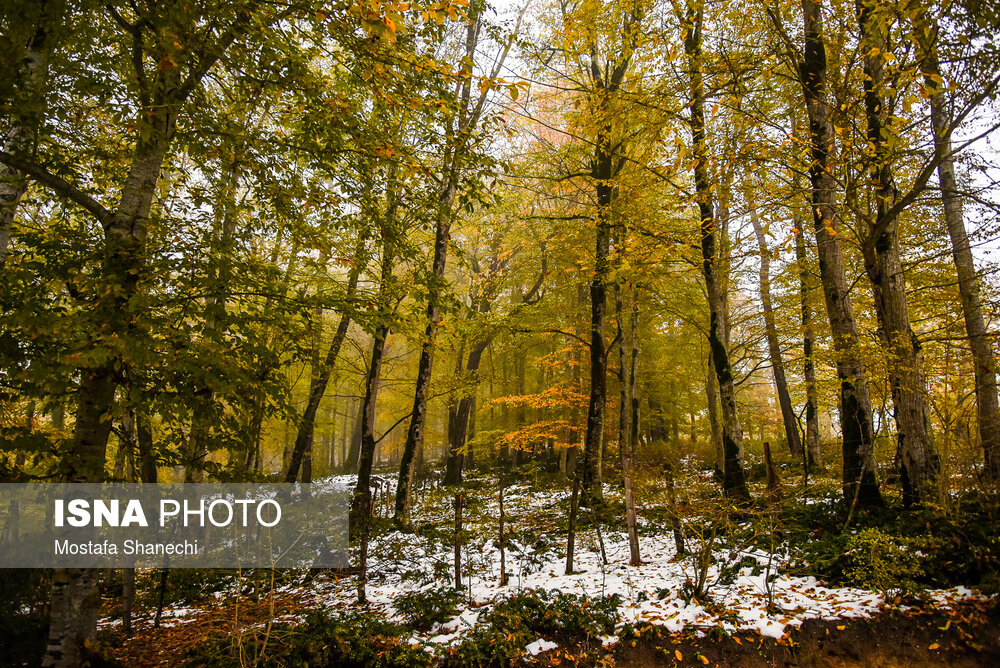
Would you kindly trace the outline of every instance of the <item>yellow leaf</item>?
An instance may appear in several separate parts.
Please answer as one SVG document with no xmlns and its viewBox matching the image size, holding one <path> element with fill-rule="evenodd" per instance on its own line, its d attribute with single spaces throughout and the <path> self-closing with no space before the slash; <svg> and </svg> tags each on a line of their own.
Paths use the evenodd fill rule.
<svg viewBox="0 0 1000 668">
<path fill-rule="evenodd" d="M 930 650 L 935 650 L 939 649 L 940 645 L 937 643 L 933 643 L 927 648 Z"/>
<path fill-rule="evenodd" d="M 836 629 L 842 631 L 846 629 L 846 626 L 844 625 L 838 625 Z"/>
<path fill-rule="evenodd" d="M 683 661 L 683 654 L 679 651 L 681 650 L 675 650 L 675 656 L 677 661 Z"/>
<path fill-rule="evenodd" d="M 704 665 L 708 665 L 710 663 L 708 658 L 707 657 L 703 655 L 699 655 L 699 657 L 701 661 Z"/>
</svg>

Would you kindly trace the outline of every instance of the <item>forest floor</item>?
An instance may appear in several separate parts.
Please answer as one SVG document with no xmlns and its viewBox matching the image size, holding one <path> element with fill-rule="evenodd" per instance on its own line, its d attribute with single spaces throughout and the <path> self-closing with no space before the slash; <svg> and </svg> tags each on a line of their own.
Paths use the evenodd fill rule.
<svg viewBox="0 0 1000 668">
<path fill-rule="evenodd" d="M 380 665 L 454 665 L 519 663 L 645 666 L 676 665 L 810 665 L 839 666 L 1000 665 L 1000 622 L 996 598 L 971 587 L 930 588 L 901 580 L 887 587 L 885 577 L 921 579 L 922 570 L 891 545 L 884 559 L 847 575 L 882 583 L 875 591 L 823 578 L 824 553 L 800 544 L 821 535 L 818 518 L 829 515 L 838 524 L 836 481 L 822 479 L 801 490 L 786 490 L 785 512 L 768 509 L 736 517 L 718 497 L 710 472 L 688 469 L 678 481 L 677 513 L 684 517 L 687 554 L 679 555 L 667 519 L 671 514 L 665 482 L 654 480 L 638 486 L 642 566 L 628 566 L 628 544 L 622 520 L 596 525 L 582 509 L 573 574 L 565 575 L 566 531 L 570 490 L 552 476 L 507 487 L 504 492 L 506 585 L 500 586 L 499 496 L 496 479 L 474 478 L 465 485 L 461 591 L 454 589 L 454 520 L 451 491 L 428 485 L 418 495 L 412 532 L 398 532 L 386 517 L 378 522 L 371 549 L 366 605 L 358 605 L 356 578 L 328 573 L 173 571 L 160 628 L 152 628 L 153 574 L 140 590 L 133 638 L 122 638 L 117 607 L 109 602 L 101 633 L 112 654 L 126 666 L 205 665 L 312 665 L 321 654 L 326 665 L 367 665 L 364 643 L 373 643 Z M 621 518 L 619 489 L 605 485 L 609 516 Z M 384 484 L 379 512 L 387 513 L 393 489 Z M 338 626 L 338 619 L 358 627 L 356 631 Z M 854 553 L 870 543 L 848 543 Z M 859 535 L 856 529 L 845 532 L 848 542 Z M 798 522 L 805 534 L 787 527 Z M 845 552 L 834 543 L 823 549 Z"/>
</svg>

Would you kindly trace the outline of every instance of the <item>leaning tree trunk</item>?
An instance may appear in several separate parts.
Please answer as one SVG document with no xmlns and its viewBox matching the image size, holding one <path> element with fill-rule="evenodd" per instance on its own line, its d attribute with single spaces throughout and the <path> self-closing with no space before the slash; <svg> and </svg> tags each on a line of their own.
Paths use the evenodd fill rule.
<svg viewBox="0 0 1000 668">
<path fill-rule="evenodd" d="M 771 252 L 768 248 L 764 231 L 757 217 L 756 208 L 751 208 L 751 220 L 757 239 L 760 252 L 760 290 L 766 334 L 774 381 L 788 446 L 792 455 L 799 455 L 803 452 L 797 422 L 788 389 L 770 292 L 770 264 Z"/>
<path fill-rule="evenodd" d="M 837 371 L 840 382 L 841 421 L 844 467 L 843 474 L 843 490 L 846 502 L 864 507 L 883 505 L 873 454 L 874 435 L 867 374 L 858 349 L 858 338 L 837 230 L 839 219 L 837 204 L 838 185 L 832 173 L 831 157 L 834 147 L 834 135 L 826 94 L 827 67 L 820 0 L 802 0 L 805 43 L 804 59 L 800 64 L 800 74 L 809 121 L 809 140 L 812 160 L 809 169 L 812 192 L 813 221 L 817 240 L 820 274 L 831 331 L 837 356 Z"/>
<path fill-rule="evenodd" d="M 366 378 L 365 395 L 362 412 L 361 447 L 356 486 L 352 500 L 350 525 L 352 536 L 357 536 L 362 527 L 368 523 L 371 509 L 371 499 L 370 484 L 375 451 L 377 443 L 374 434 L 375 413 L 380 380 L 381 368 L 384 356 L 385 342 L 389 332 L 389 325 L 379 325 L 374 333 L 369 368 Z"/>
<path fill-rule="evenodd" d="M 894 408 L 904 501 L 908 506 L 914 503 L 933 502 L 940 497 L 940 461 L 931 430 L 922 348 L 911 326 L 908 310 L 905 280 L 900 255 L 897 216 L 892 212 L 897 192 L 893 178 L 888 140 L 892 130 L 887 124 L 886 101 L 883 97 L 885 43 L 877 24 L 881 19 L 873 15 L 873 6 L 864 0 L 858 0 L 858 20 L 862 33 L 863 68 L 868 142 L 874 148 L 871 171 L 874 183 L 875 219 L 869 222 L 862 245 L 866 273 L 873 288 L 875 308 L 888 358 L 887 364 Z"/>
<path fill-rule="evenodd" d="M 383 244 L 378 301 L 380 322 L 374 328 L 370 360 L 365 386 L 365 395 L 361 413 L 361 443 L 356 486 L 352 497 L 349 520 L 349 533 L 352 539 L 362 537 L 362 565 L 367 551 L 367 538 L 371 512 L 371 474 L 377 442 L 374 435 L 377 399 L 386 340 L 390 330 L 390 297 L 389 293 L 395 261 L 395 247 L 392 237 L 396 232 L 387 226 L 383 231 Z M 396 202 L 390 202 L 387 219 L 394 224 Z M 360 588 L 363 592 L 363 585 L 366 574 L 362 571 Z"/>
<path fill-rule="evenodd" d="M 916 22 L 922 49 L 922 63 L 925 80 L 924 90 L 929 93 L 933 137 L 942 205 L 950 238 L 967 334 L 973 359 L 978 417 L 978 428 L 982 444 L 986 473 L 994 478 L 1000 478 L 1000 409 L 994 353 L 983 314 L 979 283 L 970 243 L 964 222 L 962 197 L 958 188 L 951 141 L 952 128 L 948 115 L 945 91 L 934 43 L 937 38 L 937 28 L 923 17 Z"/>
<path fill-rule="evenodd" d="M 441 199 L 435 231 L 435 240 L 432 273 L 430 280 L 426 317 L 427 323 L 422 344 L 410 421 L 400 463 L 400 468 L 396 491 L 395 514 L 397 521 L 406 522 L 410 516 L 411 493 L 414 470 L 413 461 L 416 453 L 423 443 L 426 418 L 428 393 L 432 373 L 433 357 L 437 330 L 441 316 L 440 301 L 443 286 L 452 212 L 451 202 L 455 191 L 455 184 L 453 179 Z"/>
<path fill-rule="evenodd" d="M 750 499 L 741 460 L 742 440 L 743 436 L 736 409 L 736 393 L 727 347 L 722 338 L 722 322 L 723 304 L 719 284 L 716 250 L 716 230 L 708 168 L 708 156 L 704 116 L 704 91 L 701 67 L 702 56 L 701 41 L 701 12 L 689 12 L 685 46 L 689 67 L 691 103 L 689 121 L 692 134 L 692 147 L 695 160 L 694 173 L 700 220 L 702 259 L 702 270 L 706 286 L 710 318 L 708 340 L 719 386 L 724 456 L 723 477 L 723 490 L 730 499 L 739 504 L 747 503 Z"/>
<path fill-rule="evenodd" d="M 345 311 L 341 316 L 338 326 L 319 372 L 311 380 L 307 404 L 300 419 L 295 442 L 289 460 L 288 469 L 285 476 L 285 482 L 290 483 L 295 482 L 306 454 L 312 452 L 316 415 L 320 404 L 328 386 L 339 353 L 348 331 L 351 320 L 349 312 Z M 354 264 L 350 270 L 345 301 L 349 303 L 355 298 L 360 274 L 365 263 L 362 261 L 364 238 L 363 235 L 358 246 Z"/>
</svg>

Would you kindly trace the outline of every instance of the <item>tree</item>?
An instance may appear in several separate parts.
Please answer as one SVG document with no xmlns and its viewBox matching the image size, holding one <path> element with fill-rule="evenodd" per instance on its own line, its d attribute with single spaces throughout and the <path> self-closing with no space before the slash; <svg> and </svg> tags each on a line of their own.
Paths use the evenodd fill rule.
<svg viewBox="0 0 1000 668">
<path fill-rule="evenodd" d="M 716 218 L 712 196 L 713 185 L 710 181 L 708 170 L 709 157 L 706 140 L 704 109 L 705 100 L 702 70 L 702 8 L 688 5 L 682 21 L 685 36 L 684 43 L 690 81 L 690 101 L 689 122 L 692 139 L 693 167 L 701 236 L 702 268 L 710 314 L 708 337 L 709 349 L 718 384 L 721 407 L 723 448 L 725 458 L 723 468 L 723 490 L 734 503 L 745 504 L 750 500 L 741 461 L 741 453 L 743 434 L 736 410 L 735 388 L 728 350 L 721 333 L 723 306 L 718 273 L 716 245 L 717 241 Z"/>
<path fill-rule="evenodd" d="M 760 250 L 760 291 L 766 335 L 773 376 L 787 441 L 791 454 L 802 455 L 802 447 L 797 423 L 788 389 L 771 297 L 770 278 L 770 266 L 771 252 L 768 246 L 764 229 L 759 221 L 755 207 L 751 206 L 751 220 Z"/>
<path fill-rule="evenodd" d="M 861 243 L 866 273 L 874 291 L 876 312 L 889 358 L 889 366 L 905 503 L 933 502 L 940 497 L 939 477 L 941 465 L 931 430 L 922 348 L 911 326 L 898 235 L 897 187 L 893 175 L 893 153 L 889 142 L 896 132 L 888 122 L 889 115 L 885 91 L 889 85 L 884 76 L 884 54 L 889 48 L 886 42 L 890 19 L 875 0 L 862 0 L 858 5 L 858 20 L 862 35 L 860 47 L 863 54 L 865 106 L 868 144 L 867 155 L 872 181 L 876 215 L 867 217 Z"/>
<path fill-rule="evenodd" d="M 802 0 L 805 47 L 801 61 L 797 62 L 809 123 L 809 133 L 811 202 L 821 278 L 827 313 L 837 355 L 837 372 L 840 383 L 840 407 L 844 468 L 843 472 L 844 496 L 848 504 L 866 507 L 883 505 L 873 454 L 874 431 L 866 371 L 858 349 L 858 334 L 845 272 L 838 230 L 840 218 L 837 202 L 838 186 L 833 174 L 834 135 L 826 93 L 827 79 L 827 60 L 820 1 Z"/>
<path fill-rule="evenodd" d="M 443 139 L 444 147 L 438 187 L 432 267 L 428 280 L 426 327 L 422 344 L 410 421 L 401 460 L 396 492 L 395 513 L 397 522 L 407 522 L 409 517 L 413 476 L 413 458 L 423 441 L 427 407 L 427 393 L 431 378 L 435 341 L 441 315 L 441 300 L 445 287 L 444 283 L 450 233 L 456 212 L 455 203 L 460 188 L 467 185 L 472 169 L 473 153 L 478 143 L 476 134 L 492 92 L 518 30 L 518 26 L 501 51 L 488 75 L 480 82 L 478 98 L 473 95 L 474 81 L 473 70 L 484 25 L 481 8 L 474 8 L 467 19 L 460 80 L 456 84 L 455 113 L 447 117 Z"/>
<path fill-rule="evenodd" d="M 5 89 L 3 98 L 11 100 L 6 114 L 10 124 L 5 130 L 3 149 L 5 153 L 24 159 L 30 159 L 37 144 L 37 132 L 43 122 L 49 62 L 54 46 L 61 38 L 65 7 L 64 0 L 47 0 L 43 2 L 14 3 L 10 8 L 12 52 L 5 54 L 12 77 L 1 84 Z M 19 202 L 27 189 L 28 179 L 24 173 L 3 162 L 0 166 L 0 270 L 4 266 L 8 251 L 11 229 Z"/>
<path fill-rule="evenodd" d="M 1000 404 L 998 396 L 994 355 L 984 318 L 978 277 L 969 239 L 965 226 L 961 193 L 959 189 L 952 144 L 953 124 L 948 112 L 947 90 L 940 66 L 937 46 L 942 34 L 938 23 L 925 6 L 918 6 L 913 28 L 924 78 L 923 92 L 929 98 L 931 131 L 942 205 L 952 248 L 952 254 L 957 274 L 963 317 L 974 362 L 975 390 L 978 414 L 978 428 L 987 472 L 994 477 L 1000 477 Z M 994 77 L 984 88 L 995 88 L 998 80 Z"/>
</svg>

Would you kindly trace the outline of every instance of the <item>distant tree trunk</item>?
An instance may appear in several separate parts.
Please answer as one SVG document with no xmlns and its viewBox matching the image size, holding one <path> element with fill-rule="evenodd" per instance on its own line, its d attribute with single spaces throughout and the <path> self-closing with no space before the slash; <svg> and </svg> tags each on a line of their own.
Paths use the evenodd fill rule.
<svg viewBox="0 0 1000 668">
<path fill-rule="evenodd" d="M 457 590 L 462 588 L 461 566 L 462 562 L 463 522 L 463 512 L 464 496 L 460 493 L 455 495 L 454 500 L 455 517 L 454 534 L 454 586 Z"/>
<path fill-rule="evenodd" d="M 630 441 L 629 432 L 631 426 L 630 413 L 631 408 L 628 347 L 628 342 L 623 315 L 624 308 L 621 281 L 615 283 L 615 319 L 618 330 L 617 336 L 619 363 L 619 409 L 618 440 L 620 459 L 620 463 L 624 466 L 628 445 Z"/>
<path fill-rule="evenodd" d="M 772 503 L 780 503 L 782 500 L 782 493 L 781 486 L 772 457 L 769 442 L 763 442 L 763 448 L 767 478 L 767 485 L 768 495 Z"/>
<path fill-rule="evenodd" d="M 498 548 L 500 553 L 500 586 L 503 587 L 507 585 L 506 561 L 506 533 L 505 522 L 506 518 L 504 506 L 504 490 L 503 477 L 502 473 L 498 482 L 499 516 Z M 572 551 L 572 543 L 570 539 L 568 543 L 568 552 Z M 573 511 L 571 507 L 570 517 L 571 524 L 573 520 Z"/>
<path fill-rule="evenodd" d="M 358 471 L 361 453 L 362 433 L 362 427 L 364 412 L 364 406 L 363 401 L 357 401 L 357 414 L 350 432 L 348 452 L 343 463 L 342 472 L 346 474 L 355 473 Z"/>
<path fill-rule="evenodd" d="M 347 334 L 351 320 L 349 312 L 344 312 L 341 316 L 337 328 L 319 372 L 311 378 L 308 400 L 299 423 L 296 439 L 290 457 L 285 482 L 295 482 L 305 454 L 312 449 L 315 425 L 315 418 L 321 401 L 325 393 L 341 348 Z M 361 239 L 349 276 L 345 299 L 348 303 L 354 299 L 360 274 L 365 264 L 362 260 L 364 239 Z"/>
<path fill-rule="evenodd" d="M 527 354 L 523 348 L 516 351 L 514 360 L 517 379 L 517 395 L 523 397 L 527 395 L 526 382 L 526 360 Z M 527 424 L 527 412 L 525 402 L 521 401 L 515 406 L 515 422 L 519 428 L 524 428 Z M 514 446 L 511 455 L 513 466 L 517 466 L 523 463 L 527 457 L 528 452 L 521 447 Z M 534 445 L 533 443 L 531 452 L 533 455 Z"/>
<path fill-rule="evenodd" d="M 638 302 L 637 295 L 633 293 L 633 302 L 630 319 L 631 349 L 631 357 L 628 369 L 628 390 L 625 397 L 629 400 L 631 421 L 628 431 L 628 440 L 620 443 L 622 472 L 624 484 L 626 522 L 630 553 L 630 565 L 637 566 L 641 564 L 641 558 L 638 538 L 635 499 L 633 485 L 633 464 L 638 442 L 638 404 L 636 375 L 639 351 L 638 332 Z"/>
<path fill-rule="evenodd" d="M 475 394 L 473 389 L 472 393 L 464 394 L 449 412 L 449 446 L 446 464 L 446 472 L 445 481 L 447 485 L 461 483 L 466 442 L 472 413 L 474 409 Z M 488 345 L 488 341 L 482 341 L 476 345 L 469 355 L 465 367 L 465 373 L 472 377 L 477 373 L 484 352 Z"/>
<path fill-rule="evenodd" d="M 897 194 L 892 172 L 886 102 L 882 95 L 886 44 L 878 25 L 883 19 L 873 15 L 874 7 L 869 0 L 858 0 L 858 20 L 862 38 L 865 100 L 868 142 L 874 149 L 871 168 L 874 183 L 875 219 L 869 221 L 861 244 L 866 273 L 873 288 L 875 309 L 887 348 L 889 376 L 894 407 L 904 500 L 906 505 L 940 499 L 940 461 L 931 428 L 922 347 L 912 328 L 908 311 L 905 278 L 900 258 L 897 216 L 892 212 Z"/>
<path fill-rule="evenodd" d="M 663 468 L 666 485 L 669 520 L 674 539 L 676 556 L 680 556 L 687 553 L 683 529 L 683 523 L 680 516 L 677 504 L 676 497 L 675 479 L 673 462 L 667 461 Z"/>
<path fill-rule="evenodd" d="M 915 22 L 918 30 L 925 84 L 924 88 L 930 95 L 932 130 L 942 204 L 951 242 L 953 259 L 956 269 L 966 329 L 974 364 L 979 433 L 982 444 L 986 473 L 992 477 L 1000 479 L 1000 403 L 998 399 L 996 367 L 993 348 L 984 319 L 978 278 L 964 221 L 962 198 L 958 186 L 952 148 L 952 129 L 947 109 L 948 105 L 945 95 L 946 87 L 942 79 L 935 45 L 939 29 L 924 16 Z"/>
<path fill-rule="evenodd" d="M 567 552 L 565 574 L 570 576 L 574 571 L 574 560 L 576 529 L 577 518 L 579 506 L 579 500 L 580 482 L 579 477 L 573 475 L 573 485 L 570 504 L 570 511 L 568 521 L 567 544 Z"/>
<path fill-rule="evenodd" d="M 708 153 L 706 143 L 704 115 L 704 94 L 701 67 L 702 56 L 701 43 L 701 10 L 689 12 L 685 48 L 690 68 L 690 82 L 691 104 L 689 120 L 693 138 L 694 170 L 700 220 L 703 276 L 705 280 L 710 316 L 708 339 L 719 385 L 722 413 L 723 446 L 725 457 L 723 471 L 723 488 L 726 495 L 736 503 L 741 504 L 749 502 L 750 497 L 742 468 L 741 453 L 743 433 L 737 416 L 735 389 L 727 348 L 722 339 L 720 327 L 723 307 L 718 278 L 715 222 L 708 168 Z"/>
<path fill-rule="evenodd" d="M 771 252 L 767 245 L 766 237 L 756 213 L 756 207 L 751 206 L 751 220 L 757 239 L 760 252 L 760 290 L 766 334 L 774 381 L 789 450 L 794 455 L 802 455 L 802 447 L 797 422 L 788 389 L 770 292 L 770 262 Z"/>
<path fill-rule="evenodd" d="M 837 370 L 841 385 L 841 423 L 844 461 L 843 488 L 845 500 L 863 507 L 883 505 L 873 454 L 873 426 L 867 375 L 857 347 L 858 338 L 837 230 L 839 215 L 837 208 L 838 185 L 831 170 L 830 158 L 834 148 L 834 135 L 826 94 L 827 66 L 820 1 L 802 0 L 804 20 L 805 50 L 800 72 L 809 121 L 809 137 L 812 159 L 809 170 L 812 189 L 812 205 L 821 279 L 837 358 Z"/>
<path fill-rule="evenodd" d="M 809 466 L 822 466 L 822 457 L 818 418 L 818 403 L 813 351 L 814 339 L 811 307 L 809 303 L 808 270 L 808 258 L 806 252 L 804 228 L 797 222 L 797 231 L 795 235 L 796 255 L 799 270 L 801 317 L 803 336 L 803 373 L 806 396 L 805 415 L 806 427 L 805 432 Z"/>
<path fill-rule="evenodd" d="M 716 475 L 721 481 L 723 473 L 725 458 L 723 446 L 721 423 L 719 417 L 718 385 L 713 358 L 709 353 L 707 357 L 707 374 L 705 380 L 705 386 L 710 429 L 710 437 L 714 446 Z"/>
<path fill-rule="evenodd" d="M 225 175 L 218 185 L 218 198 L 216 205 L 217 216 L 213 231 L 208 274 L 203 335 L 206 339 L 219 339 L 226 333 L 228 317 L 227 304 L 230 290 L 232 245 L 237 219 L 235 194 L 239 184 L 240 173 L 239 164 L 231 159 L 224 170 Z M 211 425 L 218 413 L 216 398 L 211 386 L 201 382 L 194 392 L 197 399 L 193 408 L 190 434 L 187 445 L 184 482 L 202 482 L 204 477 L 204 465 L 208 455 Z"/>
</svg>

